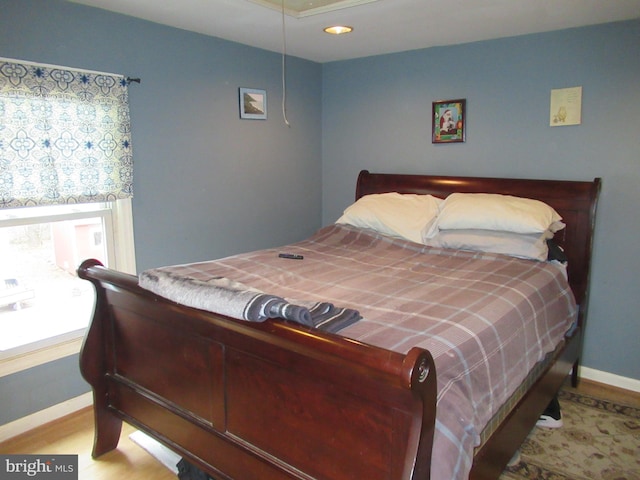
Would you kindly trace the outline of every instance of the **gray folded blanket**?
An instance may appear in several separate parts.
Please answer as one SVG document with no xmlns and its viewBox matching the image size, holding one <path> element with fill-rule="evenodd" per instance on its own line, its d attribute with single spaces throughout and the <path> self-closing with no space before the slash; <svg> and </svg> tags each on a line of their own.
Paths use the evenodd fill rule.
<svg viewBox="0 0 640 480">
<path fill-rule="evenodd" d="M 362 318 L 359 312 L 354 309 L 339 307 L 334 306 L 332 303 L 324 302 L 317 302 L 307 307 L 310 314 L 313 327 L 326 331 L 334 333 L 356 322 Z M 303 302 L 298 302 L 304 304 Z"/>
<path fill-rule="evenodd" d="M 214 277 L 206 281 L 183 275 L 178 275 L 162 269 L 151 269 L 140 273 L 139 286 L 180 304 L 225 315 L 238 319 L 257 322 L 262 322 L 269 318 L 283 318 L 306 326 L 331 332 L 335 332 L 359 320 L 361 316 L 356 310 L 336 307 L 329 302 L 299 302 L 293 303 L 281 297 L 264 293 L 256 289 L 223 277 Z"/>
</svg>

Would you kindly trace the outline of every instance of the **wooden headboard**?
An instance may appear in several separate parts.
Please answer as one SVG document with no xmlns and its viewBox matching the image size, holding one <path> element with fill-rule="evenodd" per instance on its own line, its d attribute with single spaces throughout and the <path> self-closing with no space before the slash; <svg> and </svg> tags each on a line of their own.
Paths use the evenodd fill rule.
<svg viewBox="0 0 640 480">
<path fill-rule="evenodd" d="M 365 169 L 359 173 L 356 190 L 356 199 L 369 194 L 391 192 L 429 194 L 443 198 L 454 192 L 469 193 L 497 193 L 535 199 L 545 202 L 556 210 L 562 217 L 567 226 L 553 238 L 564 249 L 568 259 L 568 271 L 569 281 L 577 301 L 581 306 L 581 316 L 585 315 L 588 292 L 589 277 L 597 201 L 601 186 L 601 178 L 596 178 L 592 181 L 543 180 L 419 175 L 371 173 Z"/>
</svg>

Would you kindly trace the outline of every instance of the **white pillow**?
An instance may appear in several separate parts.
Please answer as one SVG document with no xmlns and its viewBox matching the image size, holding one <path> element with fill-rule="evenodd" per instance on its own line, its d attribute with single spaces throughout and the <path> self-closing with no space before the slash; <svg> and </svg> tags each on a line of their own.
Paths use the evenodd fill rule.
<svg viewBox="0 0 640 480">
<path fill-rule="evenodd" d="M 522 258 L 546 261 L 548 257 L 548 246 L 546 240 L 553 237 L 553 233 L 549 231 L 532 234 L 522 234 L 509 232 L 485 230 L 461 229 L 459 230 L 440 230 L 434 237 L 425 239 L 425 244 L 434 247 L 497 253 Z"/>
<path fill-rule="evenodd" d="M 392 193 L 372 194 L 363 196 L 345 210 L 343 214 L 335 223 L 348 224 L 358 227 L 374 229 L 378 232 L 395 237 L 402 238 L 418 243 L 422 243 L 423 233 L 435 219 L 438 212 L 438 207 L 442 200 L 431 195 L 407 194 Z"/>
<path fill-rule="evenodd" d="M 438 216 L 425 234 L 425 238 L 431 238 L 441 230 L 470 229 L 477 229 L 529 234 L 534 233 L 541 233 L 547 231 L 555 232 L 565 227 L 560 216 L 553 208 L 543 202 L 536 200 L 507 195 L 480 193 L 453 193 L 442 202 Z"/>
</svg>

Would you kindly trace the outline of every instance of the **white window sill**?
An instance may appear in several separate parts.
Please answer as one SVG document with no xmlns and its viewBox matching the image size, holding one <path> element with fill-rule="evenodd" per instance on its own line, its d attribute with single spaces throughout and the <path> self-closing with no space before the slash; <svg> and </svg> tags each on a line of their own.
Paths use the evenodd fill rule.
<svg viewBox="0 0 640 480">
<path fill-rule="evenodd" d="M 2 377 L 62 358 L 78 353 L 81 348 L 85 330 L 82 330 L 70 333 L 57 337 L 50 338 L 36 344 L 25 345 L 24 348 L 15 348 L 3 353 L 0 357 L 0 377 Z"/>
</svg>

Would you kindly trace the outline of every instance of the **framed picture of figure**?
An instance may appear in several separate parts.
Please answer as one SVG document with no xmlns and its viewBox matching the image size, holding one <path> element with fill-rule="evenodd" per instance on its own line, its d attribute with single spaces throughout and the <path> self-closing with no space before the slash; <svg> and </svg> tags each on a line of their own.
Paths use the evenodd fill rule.
<svg viewBox="0 0 640 480">
<path fill-rule="evenodd" d="M 432 103 L 432 143 L 449 143 L 464 142 L 466 135 L 466 99 L 449 100 L 437 101 Z"/>
</svg>

